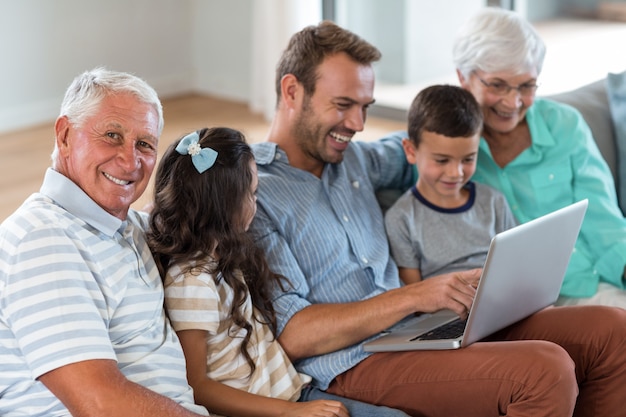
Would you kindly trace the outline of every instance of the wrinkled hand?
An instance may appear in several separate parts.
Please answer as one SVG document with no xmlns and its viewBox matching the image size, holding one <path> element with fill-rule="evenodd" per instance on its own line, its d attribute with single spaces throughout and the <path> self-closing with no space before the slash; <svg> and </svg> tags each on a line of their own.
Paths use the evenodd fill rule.
<svg viewBox="0 0 626 417">
<path fill-rule="evenodd" d="M 313 400 L 315 401 L 297 402 L 292 402 L 287 412 L 280 415 L 283 417 L 349 417 L 349 414 L 345 406 L 340 401 L 326 400 Z"/>
<path fill-rule="evenodd" d="M 453 311 L 462 318 L 466 318 L 472 305 L 476 292 L 482 269 L 474 269 L 472 270 L 450 273 L 429 278 L 417 283 L 411 285 L 412 289 L 416 294 L 419 311 L 428 313 L 435 312 L 442 309 L 448 309 Z"/>
</svg>

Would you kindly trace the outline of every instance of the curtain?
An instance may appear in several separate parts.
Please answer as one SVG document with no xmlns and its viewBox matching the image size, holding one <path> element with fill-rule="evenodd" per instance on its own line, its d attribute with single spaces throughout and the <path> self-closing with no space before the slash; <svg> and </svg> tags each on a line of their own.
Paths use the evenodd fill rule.
<svg viewBox="0 0 626 417">
<path fill-rule="evenodd" d="M 275 71 L 278 61 L 292 34 L 298 31 L 307 25 L 316 24 L 321 20 L 321 0 L 253 0 L 252 41 L 252 48 L 251 89 L 249 107 L 253 112 L 263 114 L 268 121 L 272 119 L 276 103 L 275 82 Z"/>
</svg>

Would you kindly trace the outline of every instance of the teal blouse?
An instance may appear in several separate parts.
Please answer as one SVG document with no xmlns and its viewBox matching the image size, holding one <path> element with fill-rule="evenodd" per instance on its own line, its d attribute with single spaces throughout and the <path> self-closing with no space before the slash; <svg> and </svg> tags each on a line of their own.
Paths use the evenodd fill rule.
<svg viewBox="0 0 626 417">
<path fill-rule="evenodd" d="M 589 297 L 595 294 L 600 280 L 624 289 L 624 268 L 626 264 L 626 221 L 618 206 L 614 181 L 609 168 L 599 152 L 589 128 L 578 111 L 569 106 L 538 98 L 528 111 L 526 117 L 533 143 L 504 168 L 500 168 L 494 161 L 487 143 L 482 137 L 480 144 L 477 169 L 473 179 L 499 189 L 506 197 L 513 213 L 519 222 L 523 223 L 582 199 L 589 198 L 589 207 L 562 286 L 561 295 L 572 297 Z"/>
</svg>

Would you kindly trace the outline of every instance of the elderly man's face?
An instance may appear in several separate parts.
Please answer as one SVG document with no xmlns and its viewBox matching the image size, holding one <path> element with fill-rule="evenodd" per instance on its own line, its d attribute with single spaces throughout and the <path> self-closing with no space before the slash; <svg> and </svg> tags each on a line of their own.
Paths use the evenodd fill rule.
<svg viewBox="0 0 626 417">
<path fill-rule="evenodd" d="M 122 94 L 107 97 L 103 100 L 98 111 L 84 122 L 82 126 L 72 126 L 66 117 L 60 117 L 55 124 L 57 146 L 59 150 L 57 169 L 74 182 L 100 206 L 110 214 L 124 220 L 131 204 L 137 200 L 145 190 L 156 162 L 158 138 L 158 116 L 156 110 L 150 105 L 142 102 L 130 94 Z"/>
</svg>

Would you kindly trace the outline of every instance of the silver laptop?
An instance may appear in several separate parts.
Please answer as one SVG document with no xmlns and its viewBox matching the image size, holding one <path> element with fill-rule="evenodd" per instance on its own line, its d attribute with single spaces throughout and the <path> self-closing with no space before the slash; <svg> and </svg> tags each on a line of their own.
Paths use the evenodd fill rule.
<svg viewBox="0 0 626 417">
<path fill-rule="evenodd" d="M 383 333 L 381 337 L 366 343 L 363 348 L 368 352 L 454 349 L 467 346 L 492 334 L 552 304 L 557 300 L 562 283 L 588 204 L 586 199 L 498 234 L 492 239 L 474 301 L 467 320 L 463 320 L 447 309 L 436 313 L 413 316 L 404 320 Z M 442 327 L 461 327 L 461 334 L 443 336 L 437 335 Z"/>
</svg>

